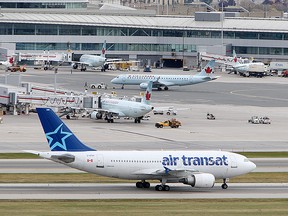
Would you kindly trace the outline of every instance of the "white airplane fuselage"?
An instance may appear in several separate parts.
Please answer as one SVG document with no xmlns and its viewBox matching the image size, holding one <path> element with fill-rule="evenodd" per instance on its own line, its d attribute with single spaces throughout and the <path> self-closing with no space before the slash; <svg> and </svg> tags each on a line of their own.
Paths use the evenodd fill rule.
<svg viewBox="0 0 288 216">
<path fill-rule="evenodd" d="M 130 117 L 134 118 L 141 117 L 153 110 L 153 106 L 143 103 L 132 101 L 131 101 L 116 99 L 104 98 L 106 99 L 102 99 L 101 104 L 102 102 L 102 109 L 106 110 L 110 110 L 112 112 L 117 112 L 119 117 Z"/>
<path fill-rule="evenodd" d="M 91 55 L 85 54 L 80 57 L 80 61 L 81 63 L 85 63 L 87 65 L 91 67 L 98 67 L 103 66 L 106 60 L 104 57 L 95 55 Z"/>
<path fill-rule="evenodd" d="M 39 156 L 62 163 L 70 167 L 82 170 L 88 172 L 105 176 L 125 179 L 144 180 L 163 179 L 163 170 L 165 175 L 165 169 L 190 171 L 194 173 L 208 173 L 214 175 L 215 179 L 224 179 L 248 173 L 255 169 L 256 165 L 245 157 L 241 155 L 229 152 L 221 151 L 98 151 L 72 152 L 55 151 L 51 152 L 43 152 L 39 153 Z M 63 155 L 63 153 L 75 156 L 75 161 L 70 163 L 66 163 L 49 158 L 52 155 Z M 171 176 L 167 175 L 167 182 L 179 182 L 179 178 L 176 176 Z M 159 170 L 159 176 L 157 173 Z"/>
<path fill-rule="evenodd" d="M 207 80 L 203 79 L 203 76 L 182 75 L 156 75 L 136 74 L 128 74 L 124 75 L 120 75 L 110 81 L 114 84 L 133 85 L 140 85 L 149 81 L 157 81 L 163 83 L 167 86 L 179 86 L 190 85 L 207 81 Z M 147 86 L 143 86 L 144 89 Z"/>
</svg>

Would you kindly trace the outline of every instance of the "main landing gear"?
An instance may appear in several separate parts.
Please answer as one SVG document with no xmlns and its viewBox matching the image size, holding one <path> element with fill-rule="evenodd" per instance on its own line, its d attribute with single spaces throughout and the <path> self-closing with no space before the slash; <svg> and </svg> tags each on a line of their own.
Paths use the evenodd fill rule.
<svg viewBox="0 0 288 216">
<path fill-rule="evenodd" d="M 167 185 L 161 185 L 163 184 L 159 185 L 156 185 L 155 188 L 156 191 L 169 191 L 170 189 L 171 188 Z"/>
<path fill-rule="evenodd" d="M 228 187 L 227 183 L 226 183 L 228 179 L 223 179 L 223 184 L 221 185 L 222 189 L 227 189 Z"/>
<path fill-rule="evenodd" d="M 142 182 L 137 182 L 136 185 L 137 188 L 150 188 L 150 183 L 145 181 L 140 181 Z"/>
</svg>

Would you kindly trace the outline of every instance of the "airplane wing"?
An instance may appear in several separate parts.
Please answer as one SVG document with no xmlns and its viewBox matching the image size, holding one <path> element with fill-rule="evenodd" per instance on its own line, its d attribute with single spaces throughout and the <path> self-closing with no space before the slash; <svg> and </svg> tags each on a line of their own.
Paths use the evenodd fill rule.
<svg viewBox="0 0 288 216">
<path fill-rule="evenodd" d="M 94 66 L 89 63 L 85 62 L 74 62 L 74 64 L 79 64 L 91 67 L 92 67 Z"/>
<path fill-rule="evenodd" d="M 105 114 L 106 116 L 110 114 L 112 114 L 114 116 L 124 116 L 124 113 L 120 112 L 118 111 L 120 110 L 115 110 L 111 109 L 109 110 L 103 109 L 97 108 L 99 109 L 93 109 L 93 110 L 98 112 L 102 114 Z"/>
<path fill-rule="evenodd" d="M 154 81 L 153 82 L 153 88 L 157 88 L 162 87 L 175 85 L 175 84 L 171 82 L 167 82 L 163 81 L 159 82 L 158 80 Z"/>
</svg>

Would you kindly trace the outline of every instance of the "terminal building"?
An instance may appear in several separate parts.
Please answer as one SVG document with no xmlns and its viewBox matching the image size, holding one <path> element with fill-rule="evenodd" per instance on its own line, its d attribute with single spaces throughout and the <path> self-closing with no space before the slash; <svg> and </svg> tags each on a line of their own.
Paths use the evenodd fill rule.
<svg viewBox="0 0 288 216">
<path fill-rule="evenodd" d="M 191 66 L 195 65 L 198 59 L 198 53 L 204 51 L 217 54 L 231 55 L 234 48 L 238 56 L 249 57 L 266 62 L 272 61 L 287 60 L 288 50 L 288 19 L 280 18 L 245 18 L 237 16 L 237 13 L 227 13 L 223 19 L 222 13 L 216 12 L 206 13 L 201 11 L 193 16 L 167 16 L 150 13 L 142 14 L 137 10 L 114 9 L 115 13 L 106 13 L 102 10 L 69 10 L 65 9 L 49 10 L 27 10 L 23 9 L 11 10 L 2 8 L 0 16 L 0 47 L 10 44 L 15 44 L 15 53 L 42 53 L 47 50 L 51 52 L 74 52 L 74 61 L 83 53 L 99 54 L 105 39 L 107 43 L 107 57 L 120 58 L 127 60 L 139 60 L 145 63 L 153 63 L 161 61 L 168 67 L 180 67 L 184 65 Z M 77 0 L 85 4 L 84 0 Z"/>
</svg>

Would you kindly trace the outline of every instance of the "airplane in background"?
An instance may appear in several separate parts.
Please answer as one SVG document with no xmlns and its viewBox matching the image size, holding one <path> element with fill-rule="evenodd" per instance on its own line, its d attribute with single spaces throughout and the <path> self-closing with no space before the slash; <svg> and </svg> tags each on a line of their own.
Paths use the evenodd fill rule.
<svg viewBox="0 0 288 216">
<path fill-rule="evenodd" d="M 78 69 L 79 66 L 80 68 L 81 71 L 86 71 L 87 67 L 98 68 L 96 67 L 101 67 L 101 71 L 104 71 L 109 68 L 107 67 L 109 66 L 106 62 L 105 51 L 106 53 L 106 39 L 103 44 L 101 55 L 99 57 L 98 55 L 84 54 L 80 57 L 79 62 L 73 62 L 72 65 L 73 69 Z"/>
<path fill-rule="evenodd" d="M 8 70 L 12 65 L 13 67 L 14 59 L 13 57 L 9 57 L 6 61 L 0 61 L 0 69 L 3 70 Z"/>
<path fill-rule="evenodd" d="M 122 85 L 122 89 L 124 89 L 124 85 L 140 85 L 140 88 L 144 89 L 147 88 L 148 82 L 151 81 L 153 82 L 153 88 L 156 88 L 161 91 L 163 86 L 165 91 L 166 90 L 171 86 L 180 86 L 191 85 L 209 81 L 217 79 L 218 78 L 212 75 L 214 71 L 214 66 L 215 62 L 216 61 L 212 60 L 208 62 L 208 63 L 201 71 L 201 72 L 193 76 L 191 75 L 158 75 L 136 74 L 127 74 L 119 75 L 115 78 L 111 80 L 111 83 L 116 84 L 120 84 Z"/>
<path fill-rule="evenodd" d="M 155 191 L 169 191 L 170 187 L 166 183 L 182 183 L 197 188 L 213 188 L 216 179 L 223 179 L 222 189 L 228 189 L 227 179 L 248 173 L 255 169 L 256 165 L 244 156 L 234 153 L 223 151 L 149 151 L 98 151 L 87 146 L 78 139 L 58 116 L 49 108 L 36 108 L 41 123 L 50 148 L 49 152 L 42 152 L 30 150 L 26 151 L 55 162 L 63 164 L 69 167 L 104 176 L 124 179 L 137 180 L 136 188 L 150 188 L 150 184 L 147 180 L 157 180 L 161 183 L 155 187 Z"/>
<path fill-rule="evenodd" d="M 242 63 L 241 59 L 237 58 L 237 56 L 235 50 L 233 50 L 233 56 L 234 62 L 227 64 L 233 67 L 233 69 L 242 75 L 247 76 L 254 75 L 259 76 L 263 76 L 264 72 L 267 72 L 267 66 L 262 62 L 254 62 Z"/>
<path fill-rule="evenodd" d="M 112 123 L 114 122 L 114 118 L 112 117 L 125 117 L 134 118 L 134 122 L 136 123 L 140 123 L 142 118 L 148 113 L 153 110 L 154 107 L 150 105 L 150 102 L 152 94 L 152 82 L 149 82 L 146 90 L 145 94 L 142 99 L 141 102 L 125 100 L 123 99 L 109 98 L 105 98 L 99 97 L 98 102 L 98 109 L 91 112 L 90 118 L 95 119 L 103 119 L 107 120 L 108 123 Z"/>
</svg>

